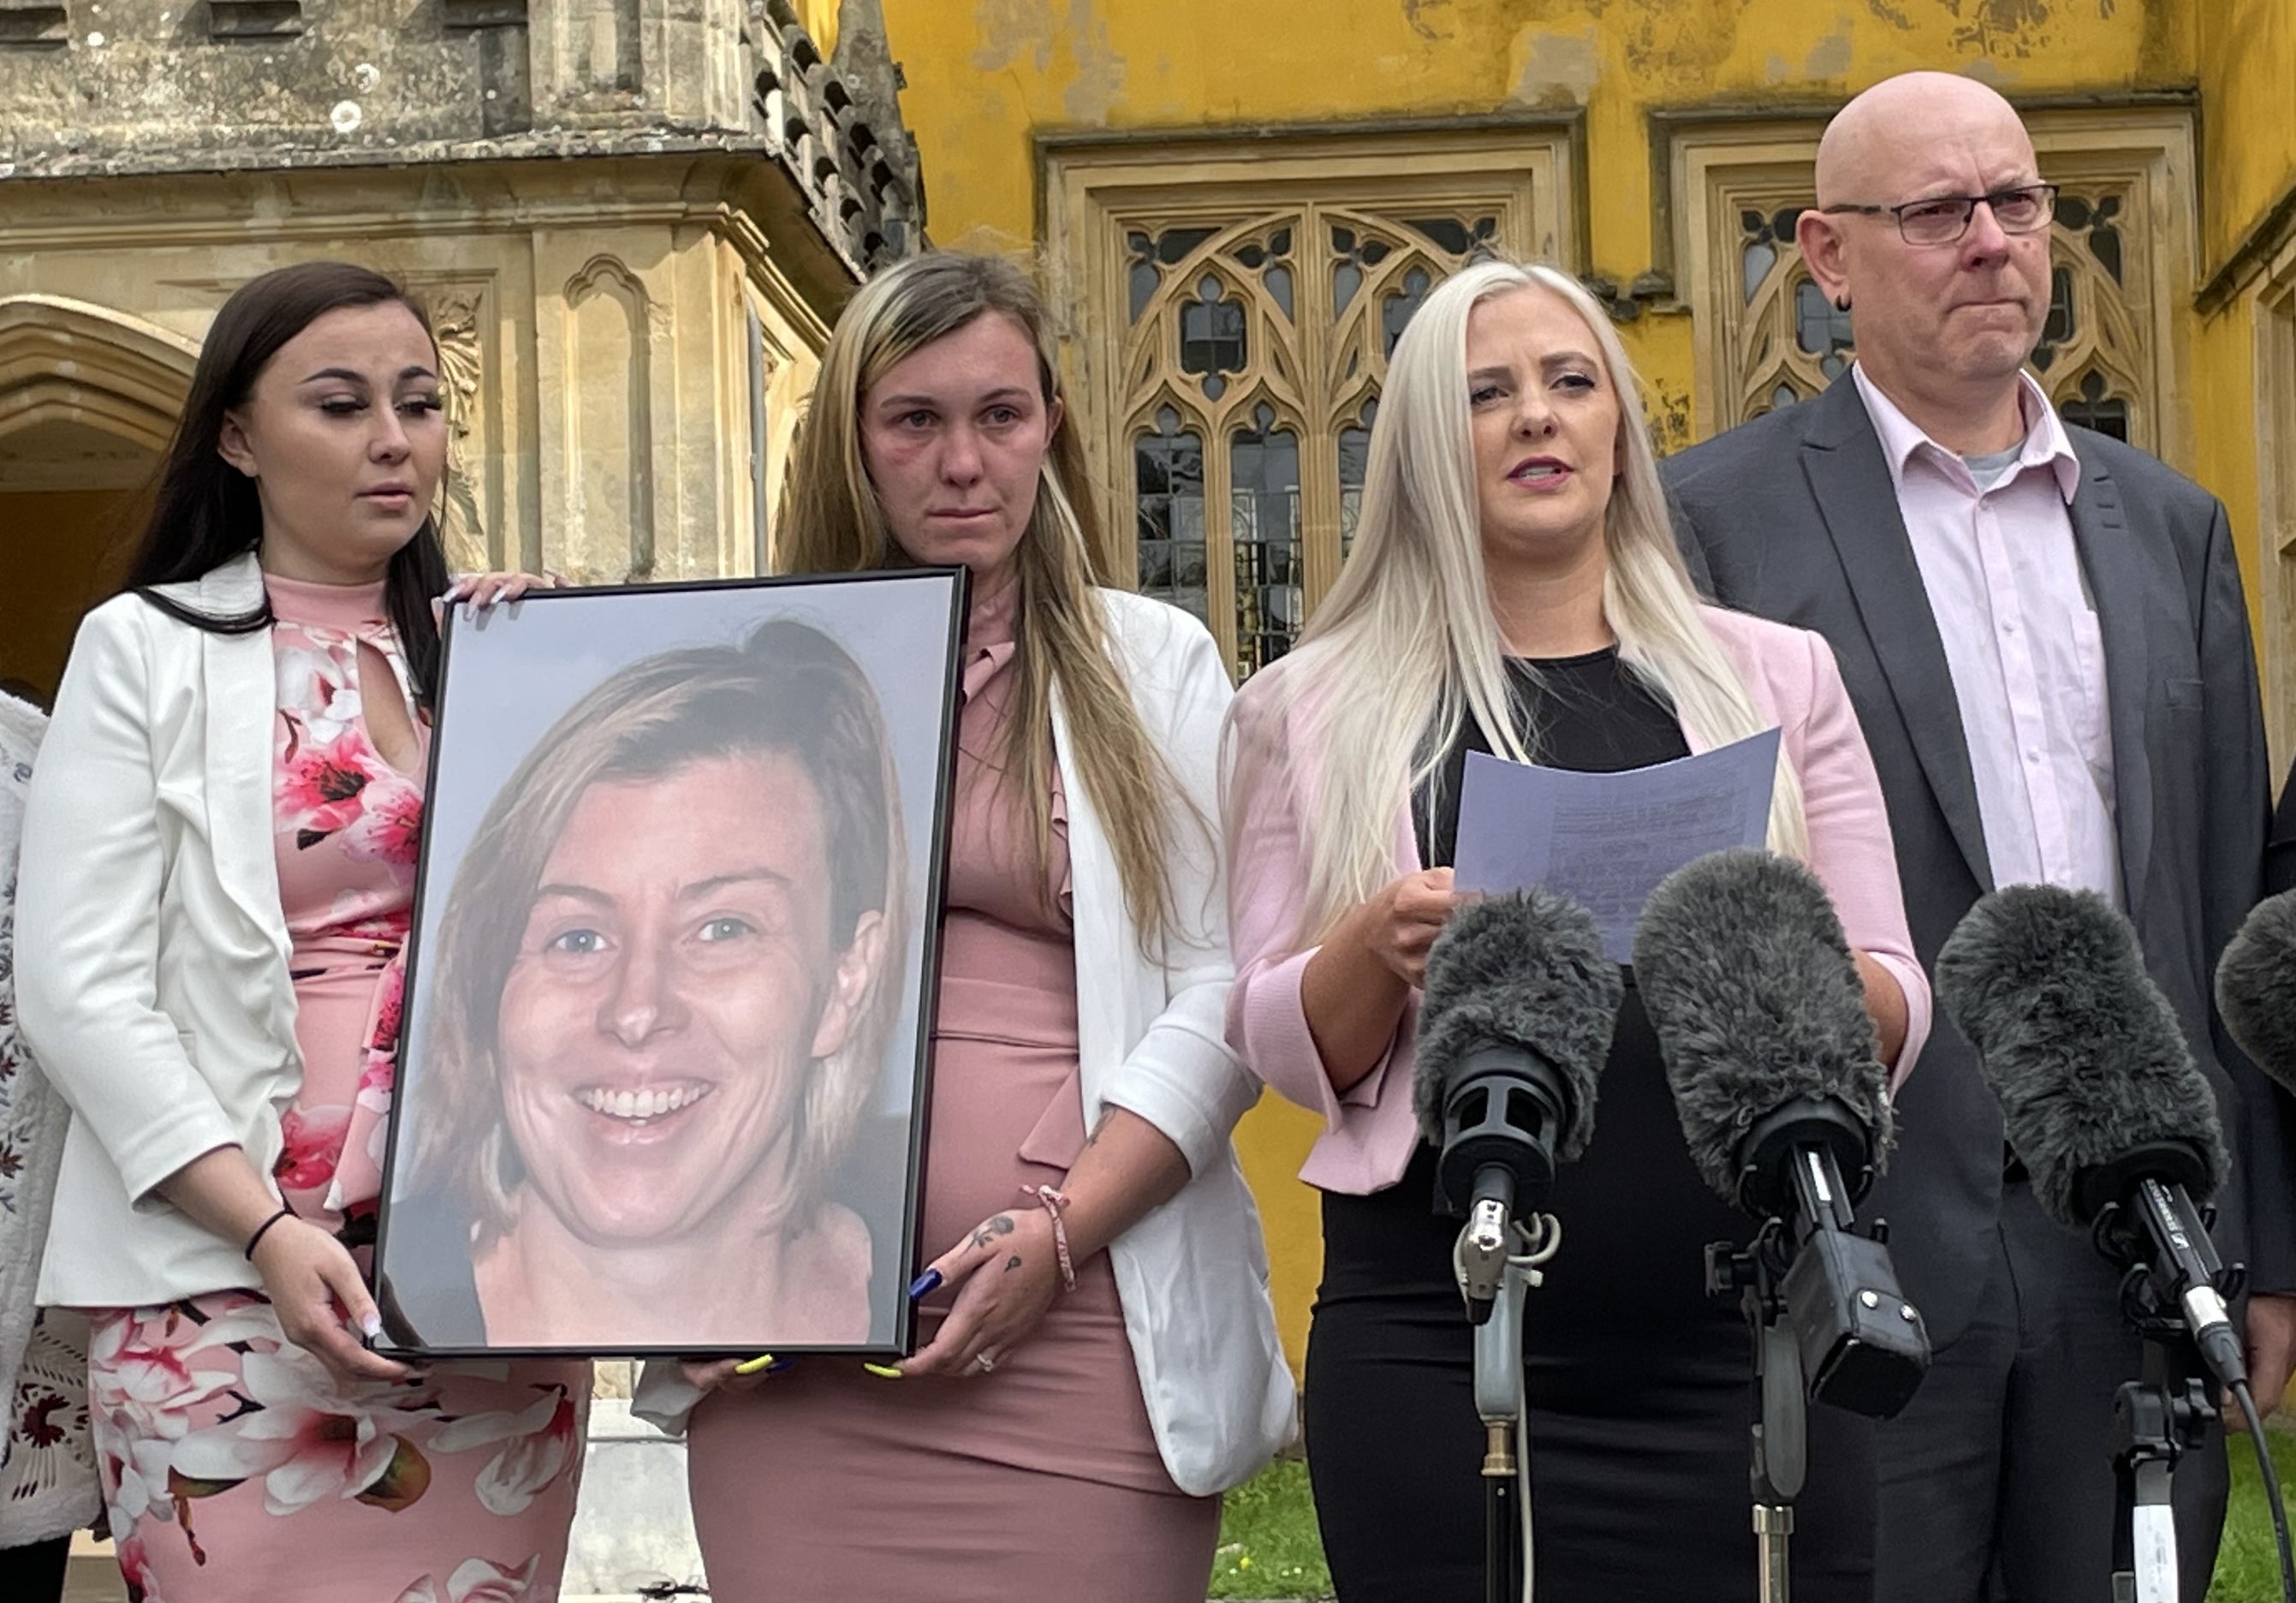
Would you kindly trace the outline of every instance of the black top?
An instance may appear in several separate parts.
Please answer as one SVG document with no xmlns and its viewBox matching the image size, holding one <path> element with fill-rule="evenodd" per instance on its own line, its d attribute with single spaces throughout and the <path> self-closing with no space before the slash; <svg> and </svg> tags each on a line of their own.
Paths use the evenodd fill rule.
<svg viewBox="0 0 2296 1603">
<path fill-rule="evenodd" d="M 1507 659 L 1506 668 L 1525 747 L 1542 766 L 1586 772 L 1620 772 L 1670 761 L 1691 754 L 1674 712 L 1657 693 L 1621 663 L 1616 646 L 1580 656 L 1546 660 Z M 1435 777 L 1431 797 L 1424 786 L 1414 798 L 1414 826 L 1423 867 L 1433 867 L 1454 865 L 1459 791 L 1467 752 L 1490 752 L 1489 744 L 1470 719 Z"/>
</svg>

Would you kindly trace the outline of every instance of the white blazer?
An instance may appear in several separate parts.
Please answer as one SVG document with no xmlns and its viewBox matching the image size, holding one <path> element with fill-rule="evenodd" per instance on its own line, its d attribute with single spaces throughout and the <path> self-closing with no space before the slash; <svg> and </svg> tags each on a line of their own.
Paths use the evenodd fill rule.
<svg viewBox="0 0 2296 1603">
<path fill-rule="evenodd" d="M 1176 608 L 1128 592 L 1103 590 L 1109 623 L 1136 711 L 1208 831 L 1200 843 L 1181 836 L 1168 861 L 1181 933 L 1153 956 L 1143 953 L 1126 909 L 1116 859 L 1076 767 L 1066 718 L 1056 695 L 1053 710 L 1054 746 L 1066 797 L 1078 991 L 1080 1078 L 1086 1130 L 1111 1106 L 1135 1113 L 1175 1141 L 1187 1159 L 1193 1178 L 1181 1192 L 1114 1241 L 1109 1250 L 1147 1410 L 1168 1471 L 1183 1492 L 1202 1496 L 1242 1483 L 1292 1438 L 1296 1393 L 1276 1337 L 1260 1221 L 1229 1141 L 1234 1123 L 1257 1100 L 1260 1085 L 1226 1043 L 1225 1017 L 1234 972 L 1226 931 L 1226 880 L 1218 799 L 1220 740 L 1233 690 L 1213 640 L 1199 623 Z"/>
<path fill-rule="evenodd" d="M 1192 1178 L 1179 1193 L 1114 1240 L 1109 1250 L 1146 1410 L 1167 1471 L 1183 1492 L 1207 1496 L 1246 1481 L 1293 1437 L 1297 1393 L 1276 1338 L 1261 1224 L 1229 1139 L 1235 1122 L 1256 1102 L 1260 1087 L 1225 1041 L 1225 1016 L 1234 971 L 1226 934 L 1226 886 L 1218 793 L 1222 729 L 1233 690 L 1213 640 L 1199 623 L 1174 607 L 1128 592 L 1098 592 L 1136 713 L 1207 829 L 1200 843 L 1181 836 L 1168 864 L 1181 934 L 1144 953 L 1126 908 L 1116 857 L 1075 763 L 1071 734 L 1057 694 L 1053 707 L 1054 751 L 1066 798 L 1078 1015 L 1079 1079 L 1087 1130 L 1109 1106 L 1130 1110 L 1169 1138 L 1185 1156 Z M 671 1363 L 649 1362 L 638 1385 L 634 1411 L 674 1430 L 700 1397 Z"/>
<path fill-rule="evenodd" d="M 94 609 L 79 629 L 28 796 L 17 902 L 16 982 L 20 1030 L 71 1111 L 37 1296 L 44 1305 L 144 1306 L 260 1282 L 242 1253 L 152 1194 L 159 1182 L 209 1150 L 237 1144 L 266 1178 L 281 1149 L 280 1117 L 302 1082 L 286 928 L 274 854 L 272 796 L 276 679 L 268 630 L 234 637 L 203 632 L 128 594 Z M 167 594 L 217 616 L 246 613 L 264 597 L 257 561 L 247 555 Z"/>
</svg>

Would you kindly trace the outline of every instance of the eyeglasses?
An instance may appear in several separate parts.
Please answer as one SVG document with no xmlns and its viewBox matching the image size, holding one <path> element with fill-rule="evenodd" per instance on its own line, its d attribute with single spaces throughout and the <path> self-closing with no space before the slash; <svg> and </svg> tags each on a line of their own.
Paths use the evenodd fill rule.
<svg viewBox="0 0 2296 1603">
<path fill-rule="evenodd" d="M 1979 203 L 1988 205 L 2000 228 L 2008 234 L 2028 234 L 2045 229 L 2053 218 L 2058 185 L 2045 183 L 2012 187 L 1982 196 L 1935 196 L 1899 204 L 1834 204 L 1819 209 L 1822 214 L 1892 215 L 1906 243 L 1919 246 L 1955 243 L 1964 235 Z"/>
</svg>

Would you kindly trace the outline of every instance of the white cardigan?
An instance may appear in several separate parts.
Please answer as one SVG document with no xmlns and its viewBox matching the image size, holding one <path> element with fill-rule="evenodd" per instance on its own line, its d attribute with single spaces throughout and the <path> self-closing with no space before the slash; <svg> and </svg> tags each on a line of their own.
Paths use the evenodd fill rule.
<svg viewBox="0 0 2296 1603">
<path fill-rule="evenodd" d="M 280 1117 L 302 1083 L 286 925 L 275 867 L 272 804 L 276 677 L 268 630 L 233 637 L 202 632 L 129 594 L 99 605 L 81 624 L 28 796 L 17 903 L 17 988 L 20 1027 L 49 1079 L 72 1109 L 38 1292 L 43 1305 L 140 1307 L 260 1282 L 242 1253 L 152 1194 L 156 1184 L 207 1151 L 237 1144 L 266 1178 L 282 1147 Z M 204 613 L 242 615 L 262 602 L 261 571 L 249 555 L 166 593 Z"/>
<path fill-rule="evenodd" d="M 1200 843 L 1182 837 L 1168 864 L 1183 937 L 1144 955 L 1127 912 L 1116 859 L 1074 761 L 1072 736 L 1057 695 L 1053 708 L 1054 750 L 1066 797 L 1084 1123 L 1090 1130 L 1106 1107 L 1122 1107 L 1146 1120 L 1181 1148 L 1193 1177 L 1176 1196 L 1139 1221 L 1109 1248 L 1139 1384 L 1164 1465 L 1182 1492 L 1206 1496 L 1246 1481 L 1293 1436 L 1296 1392 L 1276 1338 L 1259 1214 L 1229 1141 L 1235 1122 L 1256 1102 L 1259 1087 L 1225 1042 L 1225 1014 L 1234 971 L 1227 941 L 1225 853 L 1219 843 L 1218 777 L 1221 733 L 1233 691 L 1213 640 L 1198 622 L 1172 606 L 1125 591 L 1100 591 L 1135 709 L 1209 831 Z M 640 1415 L 675 1429 L 699 1397 L 671 1363 L 648 1363 L 635 1403 Z"/>
</svg>

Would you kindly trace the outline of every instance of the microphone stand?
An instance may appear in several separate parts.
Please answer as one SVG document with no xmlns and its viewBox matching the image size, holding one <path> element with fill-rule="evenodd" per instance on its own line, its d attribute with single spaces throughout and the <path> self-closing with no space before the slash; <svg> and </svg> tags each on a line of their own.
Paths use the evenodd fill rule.
<svg viewBox="0 0 2296 1603">
<path fill-rule="evenodd" d="M 2147 1195 L 2141 1191 L 2128 1204 L 2112 1202 L 2099 1212 L 2092 1233 L 2097 1250 L 2110 1261 L 2128 1266 L 2119 1293 L 2123 1317 L 2144 1343 L 2139 1379 L 2120 1385 L 2115 1398 L 2116 1517 L 2113 1529 L 2113 1603 L 2178 1603 L 2180 1571 L 2173 1506 L 2174 1471 L 2180 1458 L 2202 1447 L 2216 1411 L 2198 1344 L 2182 1316 L 2177 1288 L 2156 1271 L 2155 1259 L 2176 1256 L 2178 1245 L 2198 1254 L 2187 1267 L 2206 1277 L 2210 1287 L 2227 1297 L 2236 1295 L 2243 1276 L 2237 1265 L 2228 1269 L 2217 1258 L 2197 1210 L 2189 1221 L 2162 1197 L 2162 1217 L 2149 1217 Z M 2174 1239 L 2150 1245 L 2144 1237 L 2157 1230 Z"/>
<path fill-rule="evenodd" d="M 1525 1403 L 1523 1361 L 1526 1292 L 1544 1280 L 1539 1267 L 1560 1248 L 1561 1225 L 1552 1215 L 1532 1214 L 1525 1222 L 1510 1222 L 1505 1207 L 1479 1200 L 1455 1248 L 1455 1266 L 1474 1328 L 1473 1386 L 1477 1412 L 1486 1430 L 1486 1451 L 1481 1471 L 1486 1490 L 1485 1603 L 1522 1603 L 1527 1556 L 1521 1549 L 1529 1525 L 1519 1429 Z"/>
<path fill-rule="evenodd" d="M 1726 1240 L 1706 1247 L 1706 1287 L 1710 1298 L 1737 1292 L 1751 1339 L 1753 1417 L 1750 1430 L 1750 1478 L 1760 1603 L 1789 1603 L 1791 1592 L 1790 1557 L 1794 1501 L 1805 1484 L 1807 1466 L 1807 1388 L 1800 1345 L 1788 1318 L 1784 1287 L 1786 1254 L 1784 1222 L 1775 1217 L 1765 1222 L 1753 1242 L 1742 1252 Z"/>
<path fill-rule="evenodd" d="M 1789 1603 L 1793 1504 L 1807 1477 L 1808 1399 L 1884 1418 L 1899 1409 L 1930 1361 L 1926 1338 L 1917 1311 L 1900 1294 L 1886 1249 L 1886 1227 L 1876 1220 L 1868 1237 L 1857 1236 L 1845 1168 L 1865 1174 L 1868 1136 L 1839 1103 L 1804 1098 L 1788 1104 L 1753 1122 L 1743 1141 L 1739 1202 L 1762 1225 L 1746 1249 L 1724 1241 L 1705 1249 L 1708 1295 L 1738 1295 L 1751 1337 L 1755 1403 L 1750 1445 L 1753 1530 L 1757 1538 L 1759 1598 L 1765 1603 Z"/>
</svg>

